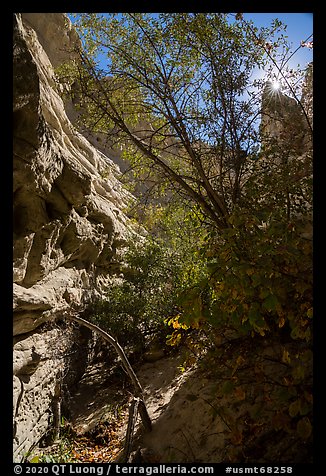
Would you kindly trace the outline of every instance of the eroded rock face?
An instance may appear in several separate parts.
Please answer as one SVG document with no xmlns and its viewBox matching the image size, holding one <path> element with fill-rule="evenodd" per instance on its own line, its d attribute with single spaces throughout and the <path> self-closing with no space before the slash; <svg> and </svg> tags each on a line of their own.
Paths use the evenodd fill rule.
<svg viewBox="0 0 326 476">
<path fill-rule="evenodd" d="M 272 83 L 268 82 L 265 87 L 262 100 L 262 115 L 260 128 L 262 136 L 263 143 L 269 143 L 276 144 L 280 149 L 289 150 L 294 158 L 299 157 L 312 151 L 313 104 L 313 63 L 310 63 L 307 68 L 304 81 L 300 103 L 293 98 L 273 89 Z"/>
<path fill-rule="evenodd" d="M 270 161 L 272 157 L 276 164 L 284 163 L 287 161 L 294 164 L 298 171 L 297 175 L 298 179 L 307 178 L 312 179 L 313 141 L 313 63 L 310 63 L 307 67 L 303 84 L 300 102 L 280 92 L 274 92 L 271 83 L 267 83 L 263 94 L 262 103 L 262 114 L 260 128 L 263 148 L 269 150 L 267 156 Z M 311 201 L 302 202 L 300 196 L 300 201 L 296 202 L 293 198 L 293 204 L 300 208 L 304 202 L 306 212 L 302 213 L 297 211 L 291 213 L 300 221 L 302 230 L 300 236 L 308 240 L 313 240 L 313 211 Z"/>
<path fill-rule="evenodd" d="M 19 329 L 18 333 L 30 332 L 35 327 L 28 318 L 25 325 L 23 311 L 31 311 L 31 301 L 35 310 L 44 311 L 44 317 L 49 318 L 49 311 L 54 312 L 78 303 L 86 290 L 100 292 L 102 282 L 114 267 L 121 245 L 133 232 L 122 209 L 130 198 L 123 190 L 118 179 L 119 171 L 112 161 L 94 148 L 84 137 L 77 133 L 67 118 L 62 101 L 57 91 L 53 68 L 34 31 L 23 23 L 19 15 L 15 28 L 14 115 L 15 120 L 14 143 L 14 273 L 16 304 L 19 317 L 14 320 Z M 61 14 L 51 14 L 59 19 L 59 25 L 63 24 Z"/>
<path fill-rule="evenodd" d="M 105 285 L 109 283 L 125 241 L 136 234 L 123 212 L 123 208 L 132 197 L 124 192 L 119 181 L 119 169 L 111 160 L 92 146 L 70 123 L 59 94 L 53 67 L 66 60 L 72 45 L 78 39 L 65 15 L 60 13 L 46 14 L 16 14 L 14 22 L 14 263 L 14 376 L 14 415 L 15 425 L 14 458 L 18 462 L 48 429 L 51 405 L 60 367 L 67 373 L 74 371 L 71 361 L 64 357 L 71 345 L 80 339 L 80 329 L 68 332 L 61 326 L 53 328 L 44 327 L 43 323 L 59 318 L 72 309 L 79 309 L 93 297 L 102 293 Z M 85 349 L 80 347 L 78 351 L 84 361 Z M 57 346 L 57 354 L 49 350 Z"/>
<path fill-rule="evenodd" d="M 14 377 L 13 383 L 14 445 L 13 457 L 15 461 L 22 461 L 28 452 L 41 438 L 50 433 L 52 427 L 55 393 L 59 383 L 62 387 L 62 393 L 68 393 L 68 389 L 82 376 L 87 362 L 87 351 L 89 332 L 82 328 L 78 329 L 70 325 L 61 324 L 38 328 L 33 332 L 19 336 L 14 341 L 14 359 L 13 363 Z"/>
</svg>

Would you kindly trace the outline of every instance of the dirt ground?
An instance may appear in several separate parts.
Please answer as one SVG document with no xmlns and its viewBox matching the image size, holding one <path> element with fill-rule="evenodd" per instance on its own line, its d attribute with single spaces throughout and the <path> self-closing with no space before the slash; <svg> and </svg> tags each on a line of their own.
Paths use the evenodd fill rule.
<svg viewBox="0 0 326 476">
<path fill-rule="evenodd" d="M 215 383 L 199 369 L 195 366 L 181 373 L 182 356 L 171 357 L 152 363 L 145 364 L 140 370 L 138 374 L 143 386 L 147 406 L 153 425 L 152 432 L 144 434 L 140 439 L 138 443 L 141 447 L 148 448 L 158 460 L 166 462 L 219 462 L 224 460 L 225 436 L 226 425 L 214 409 L 211 401 L 213 400 Z"/>
<path fill-rule="evenodd" d="M 187 351 L 165 356 L 153 362 L 139 362 L 133 366 L 143 389 L 146 406 L 152 422 L 152 431 L 146 433 L 138 416 L 130 461 L 137 463 L 194 463 L 244 462 L 251 463 L 281 462 L 285 463 L 310 462 L 311 449 L 306 441 L 299 441 L 292 434 L 277 428 L 277 417 L 273 403 L 268 400 L 268 391 L 260 392 L 263 371 L 265 380 L 276 377 L 280 380 L 287 367 L 274 361 L 279 348 L 277 344 L 256 350 L 248 347 L 248 360 L 244 363 L 235 357 L 237 348 L 228 347 L 220 360 L 216 357 L 200 359 L 191 365 L 185 366 Z M 118 462 L 122 455 L 128 420 L 128 408 L 133 396 L 133 388 L 128 378 L 119 365 L 112 372 L 112 366 L 102 362 L 89 366 L 78 386 L 69 399 L 69 426 L 73 432 L 73 454 L 78 462 Z M 240 370 L 233 365 L 244 367 L 235 387 L 227 388 L 227 382 L 236 381 L 235 375 Z M 257 420 L 256 414 L 264 416 Z"/>
<path fill-rule="evenodd" d="M 151 462 L 213 462 L 224 461 L 225 443 L 224 432 L 229 429 L 214 409 L 211 403 L 213 398 L 215 383 L 203 374 L 202 370 L 193 365 L 186 370 L 182 369 L 185 358 L 184 353 L 176 356 L 165 357 L 153 362 L 143 363 L 137 371 L 137 375 L 143 388 L 146 406 L 152 422 L 152 431 L 148 433 L 143 433 L 141 423 L 138 419 L 134 444 L 134 450 L 138 447 L 145 448 L 147 456 Z M 120 399 L 120 404 L 123 408 L 119 433 L 122 441 L 126 432 L 128 415 L 125 395 L 132 391 L 129 387 L 127 391 L 117 388 L 119 383 L 104 377 L 104 369 L 101 365 L 86 372 L 71 403 L 71 424 L 77 434 L 84 434 L 89 432 L 112 415 L 114 403 Z"/>
</svg>

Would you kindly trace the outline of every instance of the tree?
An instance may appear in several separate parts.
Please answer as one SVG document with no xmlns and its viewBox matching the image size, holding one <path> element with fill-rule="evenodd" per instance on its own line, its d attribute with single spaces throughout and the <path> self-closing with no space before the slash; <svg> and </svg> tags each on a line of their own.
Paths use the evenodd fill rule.
<svg viewBox="0 0 326 476">
<path fill-rule="evenodd" d="M 306 141 L 301 139 L 311 132 L 309 118 L 304 114 L 296 92 L 289 78 L 285 78 L 293 97 L 290 109 L 295 114 L 277 118 L 280 123 L 286 118 L 287 124 L 273 137 L 261 136 L 257 123 L 262 97 L 253 87 L 251 76 L 255 68 L 267 68 L 270 61 L 278 66 L 277 71 L 285 77 L 286 54 L 290 56 L 283 33 L 283 25 L 276 19 L 270 28 L 258 29 L 238 15 L 236 19 L 221 13 L 100 14 L 78 14 L 77 27 L 83 39 L 84 51 L 80 51 L 81 62 L 74 64 L 73 79 L 78 81 L 81 98 L 81 119 L 89 126 L 114 136 L 133 166 L 152 177 L 160 184 L 167 183 L 190 207 L 199 210 L 210 237 L 202 247 L 209 270 L 196 287 L 193 282 L 179 303 L 185 310 L 183 317 L 189 325 L 204 320 L 220 325 L 224 317 L 229 322 L 232 314 L 238 330 L 262 333 L 277 326 L 279 316 L 293 316 L 289 309 L 294 304 L 285 298 L 281 312 L 280 295 L 289 284 L 278 275 L 287 276 L 292 286 L 300 288 L 301 272 L 308 274 L 304 299 L 310 310 L 311 284 L 311 243 L 303 238 L 305 224 L 311 211 L 311 153 L 305 149 L 305 158 L 296 162 L 296 155 Z M 277 109 L 291 103 L 281 93 L 271 92 L 268 101 Z M 266 314 L 275 312 L 279 315 L 273 325 L 268 326 Z M 98 56 L 105 54 L 106 68 L 100 69 Z M 269 266 L 278 278 L 272 280 L 265 275 Z M 286 53 L 279 59 L 276 52 L 281 45 Z M 307 320 L 300 316 L 294 319 L 294 326 Z M 253 292 L 258 282 L 265 289 L 259 293 Z M 242 292 L 242 297 L 235 297 L 234 287 Z"/>
<path fill-rule="evenodd" d="M 253 163 L 247 159 L 256 154 L 258 142 L 257 119 L 260 112 L 260 96 L 253 93 L 251 77 L 253 70 L 266 64 L 266 48 L 261 47 L 279 33 L 278 43 L 282 43 L 282 24 L 275 22 L 271 29 L 244 28 L 242 23 L 230 20 L 229 15 L 216 13 L 152 14 L 131 13 L 123 14 L 88 14 L 77 14 L 76 26 L 84 41 L 84 49 L 81 53 L 81 63 L 77 64 L 75 74 L 80 89 L 82 118 L 88 127 L 104 132 L 120 145 L 134 169 L 139 169 L 148 179 L 159 176 L 161 181 L 171 184 L 187 200 L 200 206 L 208 220 L 218 229 L 230 228 L 229 218 L 234 206 L 241 200 L 243 185 Z M 97 60 L 100 53 L 105 59 L 105 66 Z"/>
</svg>

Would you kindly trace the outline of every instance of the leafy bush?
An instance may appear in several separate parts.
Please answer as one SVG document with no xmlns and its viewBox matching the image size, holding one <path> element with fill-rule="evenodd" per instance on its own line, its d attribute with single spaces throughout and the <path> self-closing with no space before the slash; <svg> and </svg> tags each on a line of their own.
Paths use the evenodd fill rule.
<svg viewBox="0 0 326 476">
<path fill-rule="evenodd" d="M 122 269 L 124 278 L 116 281 L 107 291 L 105 298 L 94 306 L 92 320 L 97 324 L 106 329 L 116 337 L 121 345 L 134 347 L 140 351 L 144 350 L 147 339 L 163 331 L 164 327 L 164 318 L 172 312 L 175 305 L 175 279 L 178 273 L 178 262 L 169 250 L 160 243 L 149 240 L 145 243 L 130 243 L 128 250 L 123 258 L 124 262 Z"/>
<path fill-rule="evenodd" d="M 198 210 L 188 210 L 174 201 L 171 207 L 152 206 L 146 210 L 146 214 L 143 218 L 143 223 L 150 232 L 145 242 L 129 242 L 120 265 L 121 276 L 108 288 L 104 299 L 95 303 L 90 311 L 92 321 L 114 335 L 123 346 L 129 346 L 139 351 L 143 351 L 148 341 L 154 337 L 164 343 L 169 329 L 166 324 L 166 320 L 177 315 L 180 309 L 178 301 L 178 296 L 193 283 L 207 274 L 199 248 L 206 233 L 205 229 L 201 225 L 197 214 Z"/>
<path fill-rule="evenodd" d="M 255 184 L 248 182 L 246 206 L 237 206 L 229 218 L 230 226 L 216 236 L 213 232 L 201 251 L 206 257 L 207 275 L 178 296 L 181 310 L 177 317 L 178 325 L 174 324 L 172 343 L 177 343 L 179 334 L 184 332 L 183 326 L 204 328 L 210 335 L 210 339 L 214 346 L 215 360 L 226 362 L 220 355 L 221 343 L 232 340 L 249 343 L 243 347 L 239 344 L 233 358 L 228 356 L 232 373 L 226 381 L 224 389 L 226 393 L 242 391 L 244 382 L 241 375 L 241 367 L 250 365 L 256 374 L 251 387 L 251 398 L 262 398 L 273 414 L 272 420 L 260 414 L 254 415 L 254 424 L 265 426 L 271 423 L 274 430 L 284 432 L 310 445 L 312 437 L 312 349 L 313 341 L 312 328 L 313 306 L 312 239 L 308 231 L 311 224 L 310 212 L 311 200 L 311 184 L 305 175 L 301 181 L 301 187 L 304 191 L 305 200 L 295 200 L 299 184 L 279 165 L 276 175 L 269 164 L 266 173 L 255 178 Z M 268 358 L 275 366 L 273 378 L 264 371 L 266 360 L 263 355 L 267 342 L 274 350 Z M 289 214 L 289 195 L 293 204 Z M 294 164 L 291 170 L 296 171 L 300 165 Z M 264 185 L 265 195 L 261 195 L 261 185 Z M 248 344 L 252 351 L 248 354 L 247 350 Z"/>
</svg>

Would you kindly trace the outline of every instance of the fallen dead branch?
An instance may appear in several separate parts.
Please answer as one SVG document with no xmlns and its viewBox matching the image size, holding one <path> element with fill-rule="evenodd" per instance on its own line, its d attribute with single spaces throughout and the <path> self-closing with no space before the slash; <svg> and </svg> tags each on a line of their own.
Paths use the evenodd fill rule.
<svg viewBox="0 0 326 476">
<path fill-rule="evenodd" d="M 129 418 L 125 444 L 122 457 L 123 457 L 123 461 L 127 461 L 131 450 L 133 435 L 138 412 L 139 412 L 143 425 L 146 431 L 151 431 L 152 427 L 151 420 L 148 413 L 144 400 L 142 387 L 125 353 L 123 349 L 117 341 L 108 333 L 96 325 L 84 319 L 71 314 L 67 314 L 66 317 L 71 320 L 83 325 L 93 331 L 98 333 L 102 338 L 113 346 L 121 360 L 122 364 L 130 379 L 134 387 L 135 396 L 130 404 L 129 413 Z"/>
</svg>

